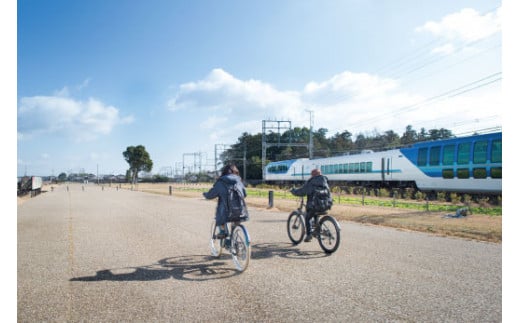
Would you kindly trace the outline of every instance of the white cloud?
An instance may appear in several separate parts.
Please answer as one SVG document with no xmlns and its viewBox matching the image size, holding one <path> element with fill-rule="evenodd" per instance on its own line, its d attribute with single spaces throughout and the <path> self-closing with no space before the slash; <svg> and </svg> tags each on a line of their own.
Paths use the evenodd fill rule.
<svg viewBox="0 0 520 323">
<path fill-rule="evenodd" d="M 501 31 L 502 17 L 502 8 L 498 8 L 496 11 L 481 15 L 479 12 L 471 8 L 465 8 L 458 12 L 447 15 L 439 21 L 428 21 L 423 25 L 416 28 L 416 32 L 427 32 L 449 43 L 469 43 L 481 40 L 491 36 Z M 446 44 L 434 49 L 433 52 L 441 53 L 445 53 L 448 48 Z"/>
<path fill-rule="evenodd" d="M 489 117 L 489 106 L 499 98 L 499 91 L 492 91 L 479 95 L 472 94 L 471 98 L 460 98 L 435 102 L 429 102 L 427 98 L 418 94 L 412 94 L 403 89 L 397 81 L 364 73 L 343 72 L 321 82 L 309 82 L 300 92 L 292 91 L 281 91 L 267 83 L 259 81 L 243 81 L 220 69 L 212 71 L 204 80 L 184 84 L 180 86 L 175 99 L 170 106 L 173 112 L 191 115 L 199 119 L 201 115 L 209 115 L 206 119 L 199 123 L 199 131 L 203 132 L 211 142 L 234 142 L 244 131 L 255 134 L 261 132 L 261 120 L 284 120 L 292 122 L 292 127 L 308 127 L 310 120 L 309 110 L 314 112 L 314 129 L 325 128 L 329 130 L 328 135 L 347 130 L 355 134 L 376 130 L 383 132 L 389 130 L 400 132 L 408 125 L 412 125 L 415 129 L 441 127 L 450 128 L 463 127 L 454 123 L 456 121 L 462 122 L 467 129 L 475 119 Z M 480 124 L 481 128 L 488 125 Z"/>
<path fill-rule="evenodd" d="M 210 117 L 209 117 L 200 124 L 200 127 L 203 129 L 211 129 L 223 124 L 227 121 L 227 118 L 212 116 Z"/>
<path fill-rule="evenodd" d="M 180 86 L 175 98 L 169 105 L 173 112 L 191 113 L 198 116 L 204 113 L 211 116 L 199 124 L 200 131 L 207 131 L 210 139 L 214 140 L 235 139 L 243 132 L 256 133 L 261 132 L 261 120 L 282 120 L 291 121 L 293 127 L 308 127 L 310 122 L 309 110 L 314 112 L 315 127 L 320 128 L 319 124 L 326 124 L 330 132 L 346 130 L 348 124 L 352 125 L 357 121 L 380 114 L 380 109 L 388 109 L 410 104 L 418 99 L 403 92 L 396 81 L 364 73 L 355 73 L 348 71 L 338 74 L 322 82 L 309 82 L 301 92 L 291 91 L 281 91 L 267 83 L 255 80 L 244 81 L 236 78 L 222 69 L 215 69 L 206 78 L 200 81 L 187 83 Z M 220 115 L 215 117 L 215 111 Z"/>
<path fill-rule="evenodd" d="M 25 97 L 20 100 L 20 105 L 18 109 L 18 139 L 25 139 L 34 136 L 46 134 L 52 134 L 63 135 L 69 137 L 74 141 L 82 141 L 94 139 L 101 135 L 109 134 L 114 127 L 119 124 L 129 123 L 133 121 L 133 117 L 120 118 L 118 109 L 91 98 L 85 102 L 75 100 L 67 96 L 68 91 L 65 87 L 56 96 L 43 96 Z"/>
<path fill-rule="evenodd" d="M 445 45 L 438 47 L 435 48 L 431 51 L 434 53 L 438 53 L 444 55 L 448 55 L 454 52 L 455 48 L 454 48 L 453 44 L 445 44 Z"/>
<path fill-rule="evenodd" d="M 396 88 L 398 84 L 394 80 L 381 78 L 376 76 L 365 73 L 355 73 L 347 71 L 334 76 L 330 79 L 320 83 L 311 82 L 306 85 L 303 92 L 303 96 L 306 101 L 311 102 L 315 101 L 320 102 L 340 102 L 349 99 L 364 99 L 384 94 Z"/>
<path fill-rule="evenodd" d="M 242 81 L 234 77 L 222 69 L 214 69 L 204 80 L 182 84 L 175 98 L 168 102 L 168 107 L 172 110 L 189 109 L 193 110 L 200 109 L 218 109 L 219 112 L 226 114 L 260 109 L 267 112 L 278 109 L 281 106 L 292 106 L 300 104 L 299 98 L 297 94 L 292 92 L 281 92 L 275 89 L 270 85 L 261 81 L 253 80 Z"/>
</svg>

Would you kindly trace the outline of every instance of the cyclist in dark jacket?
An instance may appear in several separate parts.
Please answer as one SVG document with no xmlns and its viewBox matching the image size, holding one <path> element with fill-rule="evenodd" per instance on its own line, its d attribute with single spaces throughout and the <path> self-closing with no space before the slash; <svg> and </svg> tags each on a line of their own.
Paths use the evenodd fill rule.
<svg viewBox="0 0 520 323">
<path fill-rule="evenodd" d="M 204 192 L 203 195 L 206 199 L 213 199 L 218 197 L 218 201 L 216 211 L 215 220 L 220 229 L 220 233 L 217 238 L 223 238 L 225 235 L 225 225 L 228 214 L 228 210 L 226 205 L 228 197 L 228 187 L 238 183 L 238 188 L 243 191 L 245 198 L 247 195 L 246 190 L 239 175 L 239 169 L 234 165 L 226 165 L 222 170 L 219 178 L 208 192 Z"/>
<path fill-rule="evenodd" d="M 291 189 L 291 194 L 298 196 L 307 196 L 306 207 L 306 214 L 305 218 L 306 232 L 305 242 L 308 242 L 312 240 L 310 220 L 313 216 L 316 225 L 317 218 L 312 201 L 313 194 L 317 188 L 325 188 L 329 190 L 328 182 L 328 178 L 326 176 L 322 175 L 320 169 L 313 169 L 311 172 L 311 178 L 306 181 L 304 185 L 300 188 L 295 188 Z"/>
</svg>

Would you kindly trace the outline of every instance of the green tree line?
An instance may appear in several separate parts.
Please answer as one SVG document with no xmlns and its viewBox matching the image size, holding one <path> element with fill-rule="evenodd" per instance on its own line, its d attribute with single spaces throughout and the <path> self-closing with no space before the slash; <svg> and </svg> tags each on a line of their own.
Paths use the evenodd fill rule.
<svg viewBox="0 0 520 323">
<path fill-rule="evenodd" d="M 350 131 L 338 132 L 331 136 L 327 136 L 329 130 L 322 128 L 312 132 L 313 158 L 322 158 L 342 155 L 348 152 L 355 153 L 364 150 L 380 151 L 409 145 L 417 142 L 450 138 L 454 137 L 451 131 L 443 128 L 427 130 L 423 128 L 416 132 L 410 124 L 401 135 L 391 130 L 381 133 L 374 131 L 370 134 L 358 134 L 354 137 Z M 219 156 L 223 163 L 235 163 L 242 173 L 246 172 L 246 180 L 262 180 L 262 133 L 253 134 L 243 133 L 233 145 Z M 289 146 L 284 144 L 309 144 L 310 128 L 295 127 L 280 134 L 271 132 L 265 135 L 267 143 L 280 143 L 285 145 L 271 146 L 266 151 L 266 162 L 309 157 L 309 149 L 304 146 Z"/>
</svg>

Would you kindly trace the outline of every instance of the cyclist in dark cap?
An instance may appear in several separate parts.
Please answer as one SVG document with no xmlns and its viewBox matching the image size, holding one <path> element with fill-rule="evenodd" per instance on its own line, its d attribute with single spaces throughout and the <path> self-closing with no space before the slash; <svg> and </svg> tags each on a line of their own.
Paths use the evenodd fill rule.
<svg viewBox="0 0 520 323">
<path fill-rule="evenodd" d="M 305 242 L 308 242 L 312 240 L 310 221 L 311 218 L 314 217 L 315 225 L 317 220 L 316 211 L 313 204 L 313 195 L 316 190 L 321 188 L 325 188 L 330 191 L 328 184 L 328 180 L 326 176 L 322 175 L 320 169 L 313 169 L 311 172 L 311 176 L 305 183 L 301 188 L 295 188 L 291 189 L 291 194 L 298 196 L 307 196 L 306 207 L 306 214 L 305 219 L 306 233 Z"/>
</svg>

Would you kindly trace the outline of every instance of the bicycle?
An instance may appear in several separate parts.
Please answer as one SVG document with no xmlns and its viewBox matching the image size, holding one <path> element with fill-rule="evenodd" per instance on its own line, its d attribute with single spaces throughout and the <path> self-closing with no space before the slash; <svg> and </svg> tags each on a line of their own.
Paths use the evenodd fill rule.
<svg viewBox="0 0 520 323">
<path fill-rule="evenodd" d="M 311 234 L 318 240 L 320 246 L 326 254 L 330 254 L 334 252 L 338 249 L 340 242 L 340 231 L 341 229 L 339 224 L 335 218 L 326 212 L 316 212 L 316 225 L 314 217 L 310 220 L 312 228 Z M 298 208 L 290 213 L 287 222 L 287 232 L 290 239 L 295 246 L 301 243 L 306 233 L 305 224 L 305 219 L 306 211 L 303 211 L 304 203 L 304 198 L 302 197 Z"/>
<path fill-rule="evenodd" d="M 239 221 L 226 222 L 225 227 L 225 237 L 220 239 L 219 234 L 220 230 L 218 227 L 215 220 L 213 220 L 211 228 L 210 245 L 210 251 L 212 256 L 216 258 L 221 256 L 223 249 L 225 249 L 229 251 L 232 257 L 233 262 L 237 270 L 243 272 L 248 266 L 251 255 L 251 242 L 249 234 L 245 226 Z"/>
</svg>

